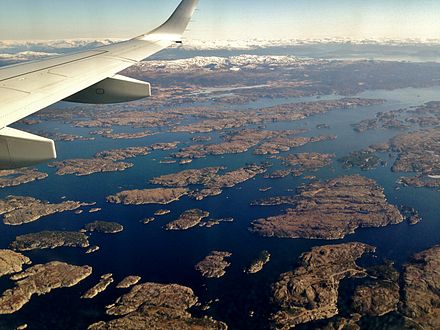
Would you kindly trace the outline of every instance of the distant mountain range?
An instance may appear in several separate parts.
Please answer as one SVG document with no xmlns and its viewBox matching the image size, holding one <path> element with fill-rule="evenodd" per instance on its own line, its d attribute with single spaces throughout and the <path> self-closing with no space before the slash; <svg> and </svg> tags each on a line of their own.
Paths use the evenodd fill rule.
<svg viewBox="0 0 440 330">
<path fill-rule="evenodd" d="M 421 61 L 436 61 L 440 56 L 440 39 L 407 39 L 403 40 L 383 39 L 374 39 L 356 40 L 344 38 L 328 38 L 324 39 L 317 39 L 301 40 L 297 39 L 285 40 L 259 40 L 255 39 L 245 40 L 184 40 L 183 46 L 173 47 L 155 56 L 156 59 L 164 59 L 187 58 L 198 56 L 215 56 L 226 57 L 245 54 L 256 55 L 292 55 L 303 57 L 337 59 L 341 58 L 358 59 L 375 59 Z M 44 40 L 24 41 L 20 40 L 0 41 L 0 66 L 29 60 L 36 60 L 44 57 L 89 49 L 121 41 L 120 39 L 75 39 L 73 40 Z"/>
</svg>

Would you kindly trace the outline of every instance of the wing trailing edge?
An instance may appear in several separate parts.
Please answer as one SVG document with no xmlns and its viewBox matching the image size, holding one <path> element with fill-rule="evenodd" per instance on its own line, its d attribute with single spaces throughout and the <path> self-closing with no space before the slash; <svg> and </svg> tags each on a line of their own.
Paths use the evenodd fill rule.
<svg viewBox="0 0 440 330">
<path fill-rule="evenodd" d="M 7 127 L 0 130 L 0 169 L 10 169 L 23 167 L 46 161 L 52 160 L 56 158 L 56 152 L 54 140 L 49 139 L 12 128 Z"/>
</svg>

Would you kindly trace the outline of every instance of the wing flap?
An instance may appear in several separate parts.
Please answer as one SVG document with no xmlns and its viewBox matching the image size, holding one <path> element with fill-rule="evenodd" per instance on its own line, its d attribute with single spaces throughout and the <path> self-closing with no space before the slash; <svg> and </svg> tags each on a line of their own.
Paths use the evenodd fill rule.
<svg viewBox="0 0 440 330">
<path fill-rule="evenodd" d="M 4 128 L 0 130 L 0 169 L 7 169 L 23 167 L 54 159 L 56 158 L 56 153 L 54 141 L 46 138 L 11 128 Z"/>
</svg>

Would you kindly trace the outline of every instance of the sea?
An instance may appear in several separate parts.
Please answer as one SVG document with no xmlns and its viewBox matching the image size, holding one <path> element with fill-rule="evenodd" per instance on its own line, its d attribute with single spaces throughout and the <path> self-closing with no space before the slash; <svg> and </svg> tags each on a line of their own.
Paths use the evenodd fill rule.
<svg viewBox="0 0 440 330">
<path fill-rule="evenodd" d="M 271 286 L 282 273 L 294 269 L 300 255 L 315 246 L 353 241 L 366 243 L 377 247 L 377 260 L 393 260 L 398 269 L 416 253 L 440 243 L 439 191 L 435 189 L 400 187 L 395 183 L 403 174 L 390 171 L 396 155 L 387 153 L 379 154 L 386 164 L 371 170 L 345 169 L 335 160 L 331 166 L 296 177 L 291 176 L 281 179 L 265 179 L 262 175 L 224 191 L 222 195 L 198 201 L 185 197 L 167 206 L 155 205 L 124 206 L 106 203 L 105 197 L 123 190 L 154 188 L 148 180 L 160 175 L 174 173 L 185 169 L 224 165 L 229 171 L 253 163 L 261 163 L 269 160 L 264 156 L 254 155 L 252 149 L 245 153 L 209 156 L 186 165 L 159 163 L 175 151 L 155 151 L 148 155 L 126 160 L 133 163 L 133 167 L 123 172 L 101 173 L 81 177 L 55 175 L 55 169 L 43 164 L 38 169 L 49 174 L 49 178 L 15 187 L 0 189 L 0 199 L 11 195 L 30 196 L 55 203 L 65 200 L 95 202 L 100 212 L 76 214 L 67 212 L 45 217 L 35 222 L 18 226 L 0 225 L 0 248 L 7 248 L 17 235 L 45 230 L 61 230 L 78 231 L 86 224 L 95 220 L 116 221 L 124 225 L 124 231 L 115 235 L 90 233 L 90 244 L 101 246 L 99 251 L 86 255 L 83 248 L 61 248 L 24 252 L 36 264 L 57 260 L 77 265 L 91 265 L 94 273 L 75 287 L 54 290 L 49 294 L 34 297 L 17 313 L 0 316 L 0 329 L 11 329 L 26 322 L 30 329 L 83 329 L 95 322 L 109 319 L 104 308 L 125 292 L 113 285 L 93 299 L 80 299 L 81 294 L 98 282 L 101 275 L 112 272 L 116 283 L 128 275 L 140 275 L 143 282 L 176 283 L 193 288 L 202 305 L 212 302 L 208 312 L 195 308 L 191 311 L 195 316 L 209 315 L 228 324 L 231 329 L 268 329 L 268 317 L 273 310 L 271 302 Z M 332 241 L 301 239 L 263 238 L 247 230 L 252 220 L 282 213 L 286 206 L 251 206 L 250 202 L 264 197 L 296 194 L 292 190 L 307 182 L 303 175 L 313 175 L 322 180 L 350 174 L 359 174 L 376 180 L 384 189 L 389 202 L 396 205 L 408 205 L 418 210 L 423 220 L 414 227 L 405 222 L 383 228 L 361 229 L 341 240 Z M 376 113 L 420 105 L 429 101 L 440 101 L 440 87 L 366 91 L 355 97 L 386 99 L 384 104 L 345 110 L 338 109 L 299 121 L 267 123 L 266 130 L 279 130 L 305 128 L 309 130 L 304 136 L 335 134 L 336 140 L 310 144 L 281 154 L 303 152 L 322 152 L 335 153 L 338 158 L 376 143 L 384 142 L 403 131 L 395 129 L 372 130 L 362 133 L 355 132 L 351 125 L 365 119 L 374 117 Z M 191 134 L 160 131 L 155 135 L 133 140 L 113 140 L 97 136 L 91 141 L 57 142 L 59 160 L 91 157 L 99 151 L 136 146 L 146 146 L 157 142 L 180 141 L 179 147 L 193 144 Z M 184 231 L 165 231 L 164 224 L 176 219 L 184 210 L 199 208 L 209 212 L 211 218 L 234 217 L 234 222 L 221 224 L 212 228 L 197 227 Z M 232 252 L 231 263 L 224 277 L 217 279 L 205 279 L 193 267 L 213 250 Z M 45 121 L 31 128 L 35 131 L 59 132 L 87 136 L 94 129 L 78 128 L 58 121 Z M 270 252 L 272 258 L 260 273 L 250 275 L 243 272 L 263 249 Z M 318 100 L 314 97 L 289 99 L 266 99 L 236 107 L 241 108 L 262 107 L 286 103 Z M 147 226 L 140 221 L 151 216 L 160 208 L 170 209 L 172 213 L 159 217 Z M 14 282 L 3 276 L 0 280 L 0 292 L 12 287 Z M 269 159 L 274 165 L 268 171 L 284 168 L 279 160 Z M 115 127 L 115 132 L 134 132 L 139 130 L 126 127 Z M 220 141 L 219 132 L 206 133 L 212 138 L 211 144 Z M 328 124 L 330 129 L 316 129 L 317 124 Z M 319 99 L 341 98 L 337 94 Z M 29 130 L 29 126 L 15 125 L 19 129 Z M 272 187 L 270 191 L 262 192 L 258 188 Z"/>
</svg>

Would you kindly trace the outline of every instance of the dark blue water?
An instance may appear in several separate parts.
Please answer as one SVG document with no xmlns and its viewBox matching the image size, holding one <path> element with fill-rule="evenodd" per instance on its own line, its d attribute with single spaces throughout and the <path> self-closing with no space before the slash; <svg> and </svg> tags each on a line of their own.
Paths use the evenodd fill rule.
<svg viewBox="0 0 440 330">
<path fill-rule="evenodd" d="M 116 282 L 128 275 L 140 275 L 145 282 L 177 283 L 191 287 L 204 303 L 212 299 L 219 299 L 207 313 L 228 323 L 232 329 L 263 329 L 268 326 L 264 321 L 270 312 L 270 285 L 277 280 L 280 273 L 291 270 L 300 254 L 314 246 L 341 242 L 298 239 L 262 238 L 247 231 L 249 223 L 255 219 L 281 213 L 284 207 L 252 207 L 248 203 L 261 197 L 292 194 L 288 191 L 307 181 L 302 178 L 289 177 L 275 180 L 265 179 L 261 176 L 230 189 L 226 189 L 222 195 L 197 202 L 186 197 L 167 206 L 172 212 L 147 225 L 139 223 L 143 218 L 151 217 L 156 210 L 164 207 L 155 205 L 127 206 L 107 204 L 104 197 L 122 190 L 152 188 L 149 180 L 155 176 L 176 172 L 186 168 L 199 168 L 209 166 L 225 166 L 230 170 L 243 166 L 247 163 L 267 161 L 266 157 L 253 155 L 252 150 L 243 154 L 218 156 L 199 159 L 184 167 L 174 164 L 159 164 L 161 160 L 173 151 L 159 151 L 130 160 L 135 166 L 123 172 L 97 174 L 83 177 L 54 175 L 55 170 L 44 165 L 38 168 L 51 174 L 47 179 L 17 187 L 0 190 L 1 199 L 11 194 L 31 196 L 59 203 L 63 195 L 70 200 L 94 202 L 103 210 L 92 214 L 85 212 L 79 216 L 69 212 L 46 217 L 36 222 L 16 227 L 1 225 L 0 248 L 6 248 L 16 235 L 44 230 L 80 230 L 86 223 L 96 220 L 116 221 L 124 225 L 124 232 L 115 235 L 93 234 L 89 238 L 92 245 L 99 245 L 101 250 L 87 256 L 82 249 L 63 248 L 25 253 L 35 264 L 58 260 L 80 265 L 93 265 L 93 274 L 74 288 L 58 289 L 47 295 L 32 298 L 30 303 L 13 315 L 0 317 L 0 328 L 9 328 L 26 322 L 34 329 L 83 329 L 92 323 L 106 318 L 104 307 L 125 291 L 111 287 L 93 300 L 83 300 L 78 297 L 96 282 L 103 273 L 113 273 Z M 396 191 L 396 181 L 401 174 L 389 171 L 395 155 L 383 154 L 388 166 L 365 172 L 354 169 L 345 170 L 335 161 L 332 166 L 310 174 L 326 179 L 345 174 L 359 173 L 377 180 L 384 188 L 390 202 L 397 205 L 406 204 L 419 210 L 424 221 L 413 227 L 405 223 L 378 229 L 361 229 L 341 241 L 361 241 L 378 247 L 378 257 L 396 260 L 398 268 L 414 253 L 440 243 L 438 214 L 440 210 L 439 191 L 406 187 Z M 339 157 L 376 143 L 383 142 L 400 132 L 396 130 L 379 130 L 362 133 L 355 133 L 349 125 L 371 117 L 377 112 L 418 105 L 428 101 L 440 100 L 440 88 L 366 92 L 359 96 L 387 99 L 386 104 L 347 110 L 338 110 L 296 122 L 267 124 L 267 129 L 309 128 L 307 135 L 336 134 L 337 140 L 306 145 L 290 152 L 314 151 L 335 153 Z M 57 142 L 59 159 L 92 157 L 96 152 L 109 149 L 149 145 L 156 142 L 181 141 L 181 147 L 193 143 L 189 134 L 162 133 L 138 140 L 113 140 L 97 137 L 95 141 Z M 162 229 L 163 225 L 177 218 L 180 213 L 191 208 L 200 208 L 210 212 L 212 218 L 234 217 L 234 223 L 223 223 L 210 229 L 196 228 L 181 232 L 169 232 Z M 204 279 L 194 269 L 194 265 L 213 250 L 232 251 L 231 266 L 222 279 Z M 262 250 L 268 250 L 273 257 L 260 274 L 246 275 L 242 271 Z M 92 129 L 74 128 L 57 122 L 45 122 L 31 129 L 63 132 L 87 136 Z M 13 283 L 6 278 L 1 278 L 0 291 L 11 287 Z M 316 124 L 329 123 L 330 129 L 316 129 Z M 270 171 L 281 168 L 280 161 L 272 160 L 274 164 Z M 281 100 L 265 100 L 263 106 L 281 102 Z M 269 186 L 274 189 L 263 193 L 257 189 Z M 254 317 L 248 316 L 251 311 L 255 312 Z M 213 133 L 215 142 L 219 135 Z"/>
</svg>

